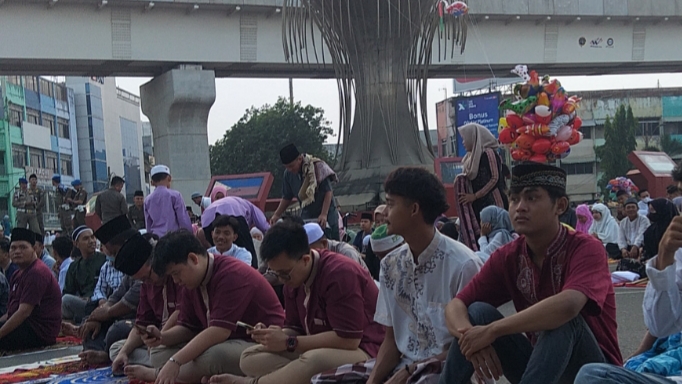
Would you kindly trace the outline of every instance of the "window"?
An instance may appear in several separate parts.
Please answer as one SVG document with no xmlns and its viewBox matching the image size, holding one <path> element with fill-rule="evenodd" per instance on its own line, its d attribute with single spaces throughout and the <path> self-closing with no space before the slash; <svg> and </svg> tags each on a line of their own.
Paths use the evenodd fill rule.
<svg viewBox="0 0 682 384">
<path fill-rule="evenodd" d="M 59 137 L 69 139 L 70 137 L 70 131 L 69 124 L 68 120 L 61 118 L 57 118 L 58 129 L 57 133 Z"/>
<path fill-rule="evenodd" d="M 21 76 L 8 76 L 7 79 L 8 82 L 12 84 L 19 85 L 21 85 Z"/>
<path fill-rule="evenodd" d="M 58 173 L 57 158 L 57 154 L 56 154 L 52 152 L 46 152 L 45 157 L 46 162 L 45 167 L 45 168 L 49 169 L 54 173 Z"/>
<path fill-rule="evenodd" d="M 5 165 L 5 153 L 6 152 L 2 151 L 0 153 L 0 174 L 4 175 L 8 174 L 7 173 Z"/>
<path fill-rule="evenodd" d="M 43 126 L 50 129 L 50 134 L 54 136 L 56 135 L 54 117 L 53 115 L 43 114 L 42 119 L 42 126 Z"/>
<path fill-rule="evenodd" d="M 40 78 L 40 93 L 46 96 L 50 97 L 54 97 L 53 86 L 52 88 L 52 83 L 45 79 Z"/>
<path fill-rule="evenodd" d="M 24 76 L 24 87 L 30 90 L 37 92 L 38 90 L 38 82 L 36 77 L 30 76 Z"/>
<path fill-rule="evenodd" d="M 60 170 L 61 174 L 66 175 L 72 176 L 73 175 L 72 162 L 72 157 L 67 155 L 61 155 L 60 161 L 61 165 Z"/>
<path fill-rule="evenodd" d="M 583 138 L 586 139 L 592 139 L 592 127 L 586 127 L 584 126 L 579 129 L 579 131 L 583 134 Z"/>
<path fill-rule="evenodd" d="M 660 131 L 660 125 L 658 121 L 640 121 L 636 131 L 636 136 L 641 136 L 645 137 L 658 136 Z"/>
<path fill-rule="evenodd" d="M 12 159 L 14 168 L 24 168 L 26 165 L 26 148 L 20 145 L 12 144 Z"/>
<path fill-rule="evenodd" d="M 62 101 L 67 101 L 67 89 L 65 86 L 61 85 L 55 84 L 55 99 Z"/>
<path fill-rule="evenodd" d="M 30 153 L 29 151 L 30 157 L 30 166 L 32 167 L 43 168 L 43 154 L 41 150 L 33 148 L 30 148 Z"/>
<path fill-rule="evenodd" d="M 597 139 L 604 139 L 605 133 L 604 125 L 598 125 L 594 127 L 594 137 Z"/>
<path fill-rule="evenodd" d="M 26 111 L 26 121 L 33 124 L 39 125 L 40 115 L 39 111 L 33 109 L 27 108 Z"/>
<path fill-rule="evenodd" d="M 9 123 L 14 126 L 21 127 L 21 125 L 23 121 L 23 108 L 17 105 L 13 104 L 9 104 Z"/>
<path fill-rule="evenodd" d="M 665 133 L 665 134 L 670 135 L 678 135 L 682 134 L 682 122 L 666 122 L 664 127 Z"/>
<path fill-rule="evenodd" d="M 565 170 L 568 175 L 572 175 L 591 174 L 594 172 L 594 162 L 587 162 L 585 163 L 561 164 L 561 168 Z"/>
</svg>

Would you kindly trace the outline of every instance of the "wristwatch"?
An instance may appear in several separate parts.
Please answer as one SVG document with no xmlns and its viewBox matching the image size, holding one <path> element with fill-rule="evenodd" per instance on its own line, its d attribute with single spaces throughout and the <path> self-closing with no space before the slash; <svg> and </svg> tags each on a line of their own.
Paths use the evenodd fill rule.
<svg viewBox="0 0 682 384">
<path fill-rule="evenodd" d="M 295 352 L 296 349 L 298 345 L 298 341 L 296 336 L 288 336 L 286 342 L 286 350 L 289 352 Z"/>
</svg>

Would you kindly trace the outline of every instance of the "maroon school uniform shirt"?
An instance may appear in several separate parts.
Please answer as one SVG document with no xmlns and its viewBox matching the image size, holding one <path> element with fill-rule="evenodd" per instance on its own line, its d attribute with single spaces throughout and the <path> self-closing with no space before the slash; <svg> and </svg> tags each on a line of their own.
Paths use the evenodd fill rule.
<svg viewBox="0 0 682 384">
<path fill-rule="evenodd" d="M 214 326 L 232 330 L 229 339 L 238 339 L 251 340 L 245 329 L 236 326 L 237 320 L 252 325 L 261 322 L 267 326 L 274 325 L 282 327 L 284 320 L 284 311 L 272 287 L 267 281 L 256 269 L 233 257 L 209 254 L 209 264 L 206 277 L 200 287 L 192 290 L 183 289 L 178 324 L 188 328 L 193 331 L 199 332 L 210 326 Z"/>
<path fill-rule="evenodd" d="M 333 330 L 340 338 L 361 339 L 360 348 L 372 357 L 376 357 L 385 333 L 384 327 L 374 320 L 378 294 L 378 289 L 370 274 L 353 260 L 328 250 L 313 251 L 314 264 L 312 272 L 305 284 L 297 288 L 291 288 L 285 285 L 284 292 L 286 312 L 285 328 L 294 329 L 306 335 L 313 335 Z"/>
<path fill-rule="evenodd" d="M 39 339 L 47 344 L 54 344 L 60 331 L 61 323 L 61 291 L 58 283 L 52 271 L 41 260 L 37 260 L 24 270 L 17 270 L 13 275 L 10 282 L 10 290 L 8 302 L 8 320 L 19 308 L 20 304 L 28 304 L 34 306 L 32 311 L 26 321 Z"/>
<path fill-rule="evenodd" d="M 183 288 L 175 284 L 171 278 L 167 277 L 164 285 L 156 285 L 146 282 L 142 284 L 140 291 L 140 300 L 137 308 L 136 319 L 136 323 L 145 326 L 153 325 L 160 329 L 166 322 L 169 316 L 173 314 L 178 309 L 181 292 Z"/>
<path fill-rule="evenodd" d="M 618 344 L 615 298 L 605 250 L 602 244 L 591 236 L 573 231 L 562 226 L 548 249 L 547 256 L 540 270 L 528 255 L 525 239 L 524 235 L 493 253 L 481 270 L 457 297 L 468 306 L 475 302 L 484 302 L 497 307 L 512 300 L 518 313 L 547 298 L 569 289 L 578 291 L 584 294 L 588 300 L 581 314 L 594 335 L 607 360 L 613 364 L 622 366 L 622 358 Z M 537 340 L 537 334 L 527 334 L 533 345 Z"/>
</svg>

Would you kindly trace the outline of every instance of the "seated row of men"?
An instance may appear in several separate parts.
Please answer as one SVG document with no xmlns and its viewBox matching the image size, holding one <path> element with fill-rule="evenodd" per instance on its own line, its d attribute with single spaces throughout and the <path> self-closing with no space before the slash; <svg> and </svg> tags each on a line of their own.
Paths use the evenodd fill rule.
<svg viewBox="0 0 682 384">
<path fill-rule="evenodd" d="M 604 247 L 592 237 L 566 229 L 557 220 L 568 204 L 565 171 L 542 164 L 522 164 L 513 169 L 509 211 L 520 238 L 496 251 L 484 265 L 471 250 L 435 231 L 434 220 L 447 209 L 444 187 L 433 175 L 419 168 L 399 168 L 384 183 L 387 200 L 387 230 L 372 238 L 372 245 L 388 253 L 381 262 L 380 289 L 358 262 L 325 249 L 310 249 L 311 239 L 301 225 L 289 222 L 274 225 L 266 234 L 261 247 L 261 258 L 284 285 L 286 315 L 269 282 L 255 269 L 234 257 L 210 254 L 189 231 L 168 232 L 158 242 L 131 229 L 114 228 L 110 221 L 95 233 L 113 258 L 114 267 L 140 286 L 134 323 L 122 315 L 127 299 L 119 298 L 121 313 L 112 310 L 117 304 L 101 303 L 85 322 L 85 328 L 93 316 L 101 324 L 87 329 L 93 335 L 114 318 L 131 330 L 125 340 L 107 330 L 103 350 L 112 359 L 114 371 L 124 372 L 132 378 L 160 383 L 198 382 L 207 377 L 214 383 L 318 383 L 345 382 L 407 383 L 429 375 L 440 375 L 440 383 L 468 383 L 473 374 L 495 380 L 504 374 L 513 383 L 545 383 L 572 382 L 585 363 L 623 364 L 616 333 L 615 300 Z M 15 290 L 27 290 L 25 279 L 28 270 L 59 287 L 49 269 L 39 264 L 28 240 L 18 232 L 13 237 L 10 254 L 21 270 L 11 281 L 10 304 L 9 319 L 0 329 L 0 344 L 22 324 L 35 334 L 46 322 L 43 303 L 31 306 L 31 294 L 13 297 Z M 668 241 L 670 249 L 682 246 L 682 219 Z M 505 318 L 495 308 L 511 299 L 518 313 Z M 673 269 L 674 251 L 658 269 Z M 671 295 L 666 287 L 649 286 L 661 296 Z M 94 301 L 91 295 L 76 293 L 82 301 Z"/>
</svg>

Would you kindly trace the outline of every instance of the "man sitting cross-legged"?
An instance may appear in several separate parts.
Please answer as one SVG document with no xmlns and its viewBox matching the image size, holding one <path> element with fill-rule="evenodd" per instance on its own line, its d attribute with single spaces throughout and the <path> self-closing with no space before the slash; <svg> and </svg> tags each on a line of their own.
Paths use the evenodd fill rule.
<svg viewBox="0 0 682 384">
<path fill-rule="evenodd" d="M 384 334 L 383 327 L 373 320 L 377 301 L 378 290 L 369 273 L 358 264 L 346 257 L 327 250 L 310 250 L 305 229 L 297 223 L 285 222 L 274 225 L 266 234 L 261 247 L 261 257 L 285 284 L 284 294 L 287 311 L 284 329 L 259 323 L 250 334 L 260 345 L 248 349 L 242 354 L 240 366 L 249 379 L 226 374 L 210 378 L 210 383 L 253 384 L 308 384 L 313 375 L 341 365 L 359 362 L 375 357 Z"/>
<path fill-rule="evenodd" d="M 451 346 L 440 384 L 468 384 L 474 371 L 484 377 L 497 379 L 503 374 L 511 383 L 534 384 L 548 384 L 572 382 L 582 365 L 593 362 L 608 362 L 621 365 L 622 361 L 616 332 L 615 297 L 603 245 L 590 236 L 567 229 L 559 222 L 559 215 L 565 211 L 569 202 L 566 193 L 566 172 L 560 168 L 538 163 L 524 163 L 513 168 L 510 190 L 510 214 L 514 228 L 521 237 L 494 252 L 479 272 L 445 309 L 448 329 L 459 340 Z M 496 308 L 510 300 L 514 302 L 517 313 L 505 318 Z"/>
<path fill-rule="evenodd" d="M 112 345 L 116 342 L 127 338 L 132 328 L 131 321 L 134 317 L 139 302 L 141 282 L 135 280 L 119 271 L 114 269 L 114 258 L 116 250 L 120 248 L 130 236 L 139 232 L 132 228 L 127 216 L 121 215 L 107 222 L 96 231 L 95 235 L 104 246 L 108 261 L 106 265 L 111 265 L 111 271 L 101 271 L 100 276 L 100 282 L 106 274 L 115 274 L 123 276 L 119 285 L 113 293 L 107 297 L 106 302 L 94 310 L 79 329 L 79 333 L 83 341 L 83 352 L 78 356 L 89 365 L 97 365 L 109 362 L 109 352 Z"/>
<path fill-rule="evenodd" d="M 162 332 L 155 326 L 151 325 L 146 328 L 157 340 L 146 345 L 152 346 L 150 358 L 152 365 L 160 370 L 156 376 L 157 383 L 165 384 L 177 381 L 195 383 L 204 377 L 223 373 L 242 374 L 239 364 L 241 353 L 254 343 L 250 341 L 245 328 L 236 326 L 239 321 L 249 324 L 263 323 L 280 327 L 284 321 L 284 312 L 271 286 L 257 270 L 233 257 L 208 254 L 197 238 L 189 231 L 181 230 L 168 233 L 158 241 L 154 251 L 153 266 L 158 275 L 170 275 L 176 283 L 184 287 L 177 325 Z M 155 375 L 152 369 L 150 377 Z"/>
<path fill-rule="evenodd" d="M 39 261 L 33 247 L 35 243 L 35 235 L 32 231 L 22 228 L 14 228 L 12 232 L 12 238 L 10 246 L 10 256 L 13 263 L 17 265 L 19 269 L 14 273 L 10 282 L 10 290 L 7 314 L 0 319 L 0 351 L 43 347 L 55 344 L 60 329 L 61 315 L 61 293 L 56 278 L 48 267 L 43 263 Z"/>
<path fill-rule="evenodd" d="M 373 248 L 381 259 L 380 290 L 375 317 L 376 321 L 386 326 L 386 335 L 375 361 L 371 361 L 351 367 L 342 367 L 313 378 L 312 383 L 358 383 L 367 380 L 367 384 L 379 384 L 388 379 L 390 383 L 405 384 L 409 379 L 415 382 L 422 378 L 437 379 L 447 355 L 448 345 L 454 341 L 445 324 L 444 308 L 452 298 L 465 287 L 478 272 L 482 265 L 480 258 L 464 245 L 445 236 L 435 229 L 434 224 L 439 215 L 448 209 L 444 186 L 433 174 L 422 168 L 405 167 L 393 171 L 385 181 L 387 207 L 384 211 L 386 223 L 375 230 L 371 240 Z M 428 374 L 419 369 L 427 364 L 431 367 Z"/>
</svg>

